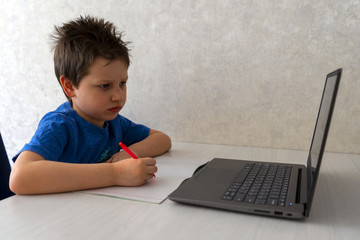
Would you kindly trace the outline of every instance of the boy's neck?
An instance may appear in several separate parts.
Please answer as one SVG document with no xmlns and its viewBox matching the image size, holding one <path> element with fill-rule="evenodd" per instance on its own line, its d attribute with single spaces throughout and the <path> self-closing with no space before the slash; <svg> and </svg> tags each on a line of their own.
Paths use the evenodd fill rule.
<svg viewBox="0 0 360 240">
<path fill-rule="evenodd" d="M 99 121 L 95 123 L 92 122 L 87 119 L 85 115 L 84 117 L 83 114 L 75 108 L 74 107 L 71 100 L 70 102 L 69 100 L 71 108 L 76 112 L 78 116 L 79 116 L 86 121 L 94 125 L 95 126 L 96 126 L 103 129 L 108 125 L 108 122 L 106 121 Z"/>
</svg>

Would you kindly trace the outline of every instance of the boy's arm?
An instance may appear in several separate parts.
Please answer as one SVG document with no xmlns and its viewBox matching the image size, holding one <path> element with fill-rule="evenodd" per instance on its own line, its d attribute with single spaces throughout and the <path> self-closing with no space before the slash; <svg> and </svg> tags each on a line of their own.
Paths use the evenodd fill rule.
<svg viewBox="0 0 360 240">
<path fill-rule="evenodd" d="M 152 178 L 152 174 L 157 171 L 155 159 L 150 158 L 128 159 L 118 162 L 111 163 L 89 164 L 77 164 L 58 162 L 46 160 L 36 153 L 29 151 L 24 151 L 19 156 L 12 169 L 10 177 L 10 189 L 17 194 L 37 194 L 46 193 L 65 192 L 118 185 L 127 186 L 136 186 L 144 184 L 148 180 Z"/>
<path fill-rule="evenodd" d="M 130 150 L 131 150 L 138 154 L 137 156 L 140 157 L 154 157 L 162 154 L 170 150 L 171 148 L 171 140 L 169 136 L 164 133 L 154 129 L 150 129 L 149 136 L 142 141 L 141 141 L 130 146 L 129 145 Z"/>
</svg>

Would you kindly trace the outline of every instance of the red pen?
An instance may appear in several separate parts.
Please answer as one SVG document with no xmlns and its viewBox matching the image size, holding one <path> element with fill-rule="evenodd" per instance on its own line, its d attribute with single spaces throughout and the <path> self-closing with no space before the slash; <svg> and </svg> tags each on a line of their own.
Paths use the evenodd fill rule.
<svg viewBox="0 0 360 240">
<path fill-rule="evenodd" d="M 126 145 L 121 142 L 119 142 L 119 144 L 123 150 L 127 153 L 134 159 L 138 159 L 138 158 Z M 153 172 L 153 176 L 156 177 L 154 173 Z"/>
</svg>

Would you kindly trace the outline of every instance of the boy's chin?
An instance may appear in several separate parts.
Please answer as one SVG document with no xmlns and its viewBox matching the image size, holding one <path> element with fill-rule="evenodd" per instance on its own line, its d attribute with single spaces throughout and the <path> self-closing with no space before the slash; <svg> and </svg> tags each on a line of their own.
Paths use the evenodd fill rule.
<svg viewBox="0 0 360 240">
<path fill-rule="evenodd" d="M 111 114 L 111 116 L 107 116 L 105 121 L 110 121 L 115 119 L 119 113 L 115 113 Z"/>
</svg>

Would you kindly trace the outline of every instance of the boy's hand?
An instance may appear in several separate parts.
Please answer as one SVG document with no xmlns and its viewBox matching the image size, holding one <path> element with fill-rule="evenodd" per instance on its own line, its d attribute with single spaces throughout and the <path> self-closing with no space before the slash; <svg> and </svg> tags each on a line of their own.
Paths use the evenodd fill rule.
<svg viewBox="0 0 360 240">
<path fill-rule="evenodd" d="M 113 162 L 114 170 L 115 181 L 117 185 L 124 186 L 139 186 L 145 184 L 147 180 L 153 179 L 153 174 L 157 172 L 156 160 L 152 158 L 140 158 L 138 159 L 128 158 L 121 161 Z"/>
</svg>

